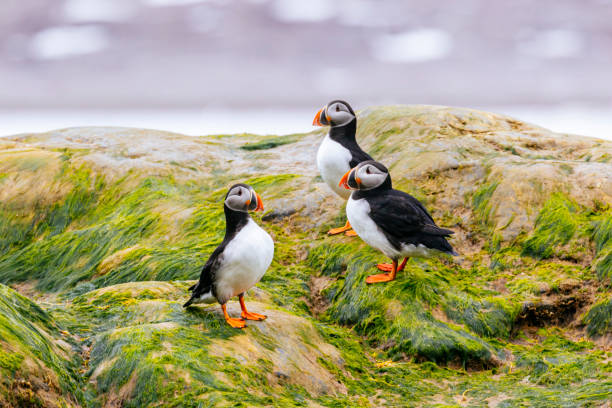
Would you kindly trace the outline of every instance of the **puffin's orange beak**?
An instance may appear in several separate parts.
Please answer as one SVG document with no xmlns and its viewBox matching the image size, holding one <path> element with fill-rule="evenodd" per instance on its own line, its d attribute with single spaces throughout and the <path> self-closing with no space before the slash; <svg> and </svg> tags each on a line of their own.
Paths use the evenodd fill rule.
<svg viewBox="0 0 612 408">
<path fill-rule="evenodd" d="M 263 202 L 259 194 L 255 193 L 257 198 L 257 206 L 255 210 L 256 211 L 263 211 L 264 209 Z"/>
<path fill-rule="evenodd" d="M 350 170 L 344 174 L 339 183 L 339 186 L 347 189 L 351 189 L 350 188 L 348 184 L 348 178 L 350 174 L 353 169 Z"/>
<path fill-rule="evenodd" d="M 339 183 L 339 186 L 347 189 L 351 189 L 351 188 L 348 183 L 351 173 L 357 168 L 353 168 L 344 174 Z M 359 187 L 360 183 L 361 185 L 361 180 L 356 176 L 355 177 L 355 181 Z"/>
<path fill-rule="evenodd" d="M 315 126 L 323 126 L 323 125 L 320 120 L 321 115 L 323 108 L 321 108 L 316 114 L 313 121 L 312 125 Z"/>
</svg>

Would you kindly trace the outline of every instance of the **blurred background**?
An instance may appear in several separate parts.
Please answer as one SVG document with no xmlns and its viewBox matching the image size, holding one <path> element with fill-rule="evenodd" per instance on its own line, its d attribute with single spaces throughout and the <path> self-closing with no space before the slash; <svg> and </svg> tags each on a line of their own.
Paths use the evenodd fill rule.
<svg viewBox="0 0 612 408">
<path fill-rule="evenodd" d="M 110 125 L 155 128 L 193 134 L 251 132 L 264 134 L 309 131 L 314 112 L 331 99 L 344 98 L 358 110 L 374 104 L 438 104 L 478 108 L 507 114 L 559 131 L 612 139 L 612 0 L 449 0 L 445 1 L 319 0 L 1 0 L 0 5 L 0 135 L 81 125 Z"/>
</svg>

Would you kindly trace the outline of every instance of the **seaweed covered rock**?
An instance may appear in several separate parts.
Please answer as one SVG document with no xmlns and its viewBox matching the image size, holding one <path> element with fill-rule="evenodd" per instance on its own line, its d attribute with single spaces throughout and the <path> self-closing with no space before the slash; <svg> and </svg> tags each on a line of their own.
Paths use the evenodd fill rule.
<svg viewBox="0 0 612 408">
<path fill-rule="evenodd" d="M 595 303 L 584 316 L 584 322 L 587 326 L 587 331 L 590 336 L 599 339 L 608 344 L 612 344 L 612 296 Z"/>
<path fill-rule="evenodd" d="M 2 355 L 3 390 L 49 377 L 48 386 L 35 388 L 33 395 L 44 389 L 65 405 L 98 406 L 200 405 L 287 406 L 380 406 L 485 405 L 597 406 L 609 399 L 609 321 L 612 268 L 612 142 L 557 133 L 501 115 L 466 109 L 431 106 L 393 106 L 366 109 L 358 114 L 357 138 L 363 148 L 389 168 L 396 188 L 409 192 L 423 202 L 439 225 L 456 231 L 451 242 L 461 256 L 411 260 L 395 282 L 367 287 L 363 280 L 383 258 L 356 238 L 326 236 L 324 232 L 345 219 L 342 204 L 316 174 L 315 153 L 323 132 L 282 136 L 230 135 L 190 137 L 159 131 L 116 128 L 78 128 L 0 138 L 0 281 L 40 301 L 39 307 L 7 288 L 8 303 L 27 305 L 41 315 L 35 318 L 12 306 L 6 316 L 40 337 L 40 343 L 24 343 L 24 336 L 3 335 L 3 346 L 35 364 Z M 224 327 L 215 308 L 182 309 L 188 280 L 197 278 L 207 256 L 221 240 L 224 232 L 222 202 L 226 187 L 237 180 L 251 184 L 264 199 L 266 212 L 257 220 L 276 240 L 274 262 L 258 286 L 252 306 L 270 314 L 269 320 L 251 324 L 244 333 Z"/>
<path fill-rule="evenodd" d="M 83 396 L 74 377 L 77 368 L 72 360 L 72 346 L 62 339 L 62 335 L 51 317 L 36 304 L 4 285 L 0 284 L 0 406 L 5 407 L 42 407 L 79 406 Z"/>
<path fill-rule="evenodd" d="M 326 286 L 320 290 L 321 301 L 327 304 L 325 316 L 341 324 L 351 325 L 374 344 L 387 351 L 390 357 L 413 356 L 420 360 L 429 360 L 444 364 L 452 363 L 473 368 L 499 366 L 506 358 L 506 351 L 487 341 L 489 337 L 508 338 L 519 306 L 510 300 L 480 292 L 475 292 L 457 277 L 458 272 L 450 264 L 435 260 L 409 262 L 404 272 L 400 273 L 396 280 L 384 285 L 367 285 L 364 278 L 376 268 L 377 254 L 355 242 L 347 244 L 334 244 L 328 241 L 311 252 L 309 259 L 314 269 L 320 269 L 331 279 Z"/>
<path fill-rule="evenodd" d="M 436 207 L 452 212 L 462 207 L 466 196 L 476 195 L 482 187 L 487 189 L 485 200 L 475 205 L 474 212 L 505 240 L 512 240 L 522 232 L 530 230 L 538 211 L 554 192 L 564 193 L 583 206 L 592 207 L 598 203 L 609 204 L 612 200 L 611 142 L 602 140 L 555 133 L 505 116 L 465 109 L 440 107 L 412 107 L 398 106 L 380 109 L 372 108 L 362 112 L 358 138 L 371 154 L 384 160 L 402 186 L 408 182 L 423 189 L 423 193 L 435 200 Z"/>
<path fill-rule="evenodd" d="M 324 395 L 342 395 L 347 389 L 318 361 L 323 358 L 342 370 L 343 361 L 337 349 L 324 341 L 311 322 L 306 319 L 273 306 L 262 291 L 257 292 L 258 301 L 249 303 L 250 308 L 269 315 L 265 322 L 249 322 L 247 329 L 238 331 L 226 325 L 217 306 L 182 308 L 182 304 L 188 296 L 187 288 L 191 282 L 136 282 L 110 286 L 80 295 L 71 302 L 73 331 L 91 341 L 87 373 L 101 404 L 113 406 L 147 406 L 152 404 L 188 406 L 200 404 L 215 405 L 222 401 L 228 404 L 241 402 L 250 406 L 266 405 L 271 401 L 286 400 L 289 407 L 292 397 L 289 390 L 307 400 Z M 228 308 L 230 314 L 239 315 L 240 311 L 238 304 L 231 302 Z"/>
</svg>

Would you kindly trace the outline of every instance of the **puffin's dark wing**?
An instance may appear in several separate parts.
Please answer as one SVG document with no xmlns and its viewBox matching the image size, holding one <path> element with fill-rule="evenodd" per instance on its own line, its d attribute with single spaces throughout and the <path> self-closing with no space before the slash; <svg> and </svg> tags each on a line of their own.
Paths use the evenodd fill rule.
<svg viewBox="0 0 612 408">
<path fill-rule="evenodd" d="M 184 304 L 184 308 L 188 306 L 198 297 L 211 291 L 214 277 L 221 265 L 223 254 L 226 245 L 225 241 L 215 249 L 208 259 L 201 272 L 199 282 L 188 289 L 192 291 L 192 297 Z"/>
<path fill-rule="evenodd" d="M 349 151 L 350 151 L 352 157 L 350 162 L 349 163 L 350 167 L 352 168 L 356 166 L 360 163 L 366 161 L 373 160 L 373 158 L 367 153 L 362 150 L 359 146 L 355 144 L 355 146 L 347 146 Z"/>
<path fill-rule="evenodd" d="M 454 233 L 450 230 L 438 227 L 431 216 L 420 202 L 409 194 L 396 190 L 392 190 L 387 193 L 377 197 L 373 197 L 368 200 L 371 209 L 370 216 L 393 245 L 398 249 L 404 244 L 424 245 L 429 248 L 451 253 L 455 252 L 445 238 Z"/>
</svg>

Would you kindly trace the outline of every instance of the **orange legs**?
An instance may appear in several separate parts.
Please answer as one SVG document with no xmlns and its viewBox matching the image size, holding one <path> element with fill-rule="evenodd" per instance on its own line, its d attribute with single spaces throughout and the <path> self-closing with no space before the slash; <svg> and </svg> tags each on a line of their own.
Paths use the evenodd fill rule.
<svg viewBox="0 0 612 408">
<path fill-rule="evenodd" d="M 376 283 L 387 282 L 391 281 L 395 279 L 398 268 L 398 264 L 396 260 L 392 261 L 391 269 L 389 273 L 385 273 L 373 275 L 368 276 L 366 279 L 366 283 L 369 284 Z M 404 260 L 402 267 L 404 266 L 406 261 Z"/>
<path fill-rule="evenodd" d="M 234 318 L 230 317 L 226 309 L 226 304 L 222 304 L 221 306 L 226 322 L 232 327 L 241 329 L 246 327 L 245 319 L 248 320 L 253 320 L 260 321 L 266 319 L 267 316 L 260 314 L 247 311 L 246 306 L 244 300 L 244 294 L 238 295 L 241 308 L 242 309 L 241 318 Z"/>
<path fill-rule="evenodd" d="M 244 302 L 244 296 L 245 295 L 241 294 L 239 296 L 239 300 L 242 311 L 241 315 L 243 319 L 259 321 L 266 319 L 267 316 L 261 314 L 250 312 L 247 311 L 246 306 Z"/>
<path fill-rule="evenodd" d="M 357 234 L 353 231 L 351 226 L 348 220 L 347 220 L 345 225 L 342 227 L 332 229 L 328 231 L 329 236 L 330 235 L 334 235 L 339 234 L 344 232 L 346 236 L 356 236 Z"/>
<path fill-rule="evenodd" d="M 243 319 L 230 317 L 226 309 L 226 304 L 222 304 L 221 306 L 226 322 L 232 327 L 241 329 L 245 327 L 246 325 Z"/>
<path fill-rule="evenodd" d="M 377 268 L 382 271 L 389 272 L 393 271 L 392 270 L 392 264 L 384 263 L 380 263 L 382 264 L 377 264 Z M 406 257 L 397 269 L 397 272 L 402 271 L 404 268 L 408 259 L 407 257 Z"/>
</svg>

